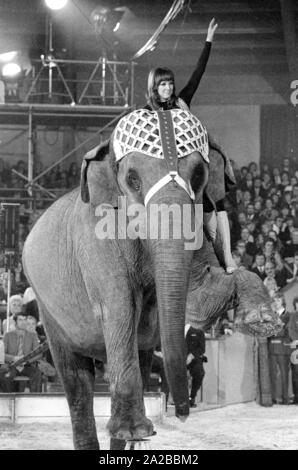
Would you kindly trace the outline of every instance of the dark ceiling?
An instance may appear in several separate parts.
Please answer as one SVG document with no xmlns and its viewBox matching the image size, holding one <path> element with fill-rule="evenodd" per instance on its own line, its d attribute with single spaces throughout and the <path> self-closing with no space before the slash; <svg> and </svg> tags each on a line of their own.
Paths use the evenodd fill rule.
<svg viewBox="0 0 298 470">
<path fill-rule="evenodd" d="M 94 0 L 69 0 L 67 5 L 63 10 L 52 12 L 53 32 L 53 44 L 57 57 L 94 59 L 101 55 L 103 46 L 106 46 L 108 55 L 115 51 L 119 59 L 124 60 L 131 58 L 134 54 L 149 38 L 169 10 L 173 0 L 110 0 L 106 2 Z M 149 55 L 162 58 L 181 54 L 186 61 L 185 52 L 195 50 L 204 39 L 209 21 L 214 15 L 219 23 L 217 42 L 222 60 L 230 53 L 232 58 L 235 53 L 247 48 L 256 48 L 262 53 L 272 49 L 279 60 L 284 61 L 284 50 L 280 6 L 280 0 L 244 0 L 236 2 L 232 0 L 186 0 L 184 9 L 166 29 L 160 39 L 157 49 Z M 50 13 L 43 0 L 0 0 L 0 51 L 19 46 L 29 47 L 34 57 L 38 57 L 46 48 L 46 17 Z M 114 7 L 127 7 L 119 29 L 115 34 L 105 34 L 104 42 L 97 33 L 93 23 L 90 19 L 91 12 L 97 7 L 104 4 Z M 296 2 L 296 16 L 298 13 L 298 2 Z M 140 61 L 147 61 L 148 57 L 143 57 Z"/>
<path fill-rule="evenodd" d="M 260 75 L 269 81 L 274 79 L 273 88 L 278 87 L 280 76 L 288 74 L 290 55 L 298 63 L 297 53 L 290 50 L 298 23 L 298 0 L 185 0 L 184 8 L 163 32 L 154 51 L 145 54 L 137 60 L 137 80 L 140 91 L 135 92 L 143 97 L 144 81 L 149 69 L 155 66 L 164 65 L 175 69 L 181 79 L 190 73 L 203 45 L 210 19 L 214 16 L 219 24 L 212 52 L 212 59 L 208 65 L 208 74 L 215 77 L 237 75 Z M 109 59 L 130 60 L 151 36 L 171 7 L 173 0 L 108 0 L 68 0 L 68 5 L 62 10 L 51 13 L 53 28 L 53 43 L 55 58 L 60 59 L 83 59 L 94 60 L 102 56 L 104 49 Z M 0 0 L 0 52 L 22 47 L 30 49 L 30 58 L 39 58 L 41 53 L 45 52 L 49 37 L 46 25 L 49 18 L 49 11 L 43 0 Z M 103 36 L 99 34 L 90 18 L 92 11 L 102 5 L 107 5 L 111 8 L 125 7 L 125 12 L 118 31 L 114 34 L 106 32 Z M 294 6 L 292 13 L 292 31 L 286 14 L 282 15 L 281 4 Z"/>
</svg>

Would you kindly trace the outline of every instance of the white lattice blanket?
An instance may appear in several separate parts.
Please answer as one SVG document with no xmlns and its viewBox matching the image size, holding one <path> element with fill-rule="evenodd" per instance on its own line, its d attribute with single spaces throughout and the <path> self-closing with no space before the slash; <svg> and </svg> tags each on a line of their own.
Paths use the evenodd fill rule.
<svg viewBox="0 0 298 470">
<path fill-rule="evenodd" d="M 157 112 L 144 109 L 139 109 L 123 117 L 118 123 L 115 130 L 113 144 L 116 160 L 118 161 L 131 152 L 137 151 L 155 158 L 164 159 L 160 133 L 159 119 Z M 174 130 L 176 147 L 178 158 L 184 157 L 195 151 L 200 152 L 204 159 L 209 162 L 208 155 L 209 151 L 207 131 L 198 118 L 186 110 L 178 109 L 173 109 L 171 112 Z"/>
</svg>

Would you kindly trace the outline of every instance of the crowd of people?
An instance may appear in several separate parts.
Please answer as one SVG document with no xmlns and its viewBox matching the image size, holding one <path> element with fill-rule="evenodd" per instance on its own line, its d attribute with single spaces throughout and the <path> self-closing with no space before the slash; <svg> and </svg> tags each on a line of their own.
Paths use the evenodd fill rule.
<svg viewBox="0 0 298 470">
<path fill-rule="evenodd" d="M 38 183 L 46 188 L 53 189 L 72 189 L 78 185 L 80 178 L 80 168 L 76 162 L 70 162 L 68 169 L 64 169 L 61 165 L 57 165 L 51 170 L 39 179 Z M 19 160 L 15 165 L 11 165 L 6 161 L 0 158 L 0 181 L 1 193 L 7 194 L 11 194 L 5 191 L 5 189 L 23 189 L 27 183 L 26 179 L 22 178 L 20 175 L 27 177 L 28 171 L 27 162 L 24 160 Z M 34 166 L 34 177 L 40 175 L 44 168 L 41 162 L 37 161 Z"/>
<path fill-rule="evenodd" d="M 43 212 L 53 201 L 53 197 L 51 197 L 45 192 L 36 188 L 33 191 L 31 198 L 26 187 L 27 180 L 19 175 L 26 177 L 28 173 L 27 164 L 24 160 L 19 160 L 15 165 L 11 165 L 0 157 L 0 202 L 16 203 L 20 204 L 19 237 L 19 252 L 21 253 L 25 239 L 37 219 Z M 37 183 L 57 197 L 63 196 L 63 194 L 79 185 L 80 177 L 80 168 L 76 162 L 70 162 L 68 169 L 64 169 L 59 164 L 39 179 Z M 44 169 L 43 165 L 37 161 L 34 166 L 34 177 L 40 174 Z"/>
<path fill-rule="evenodd" d="M 263 281 L 271 296 L 292 281 L 298 276 L 298 163 L 285 157 L 280 168 L 274 168 L 270 170 L 268 165 L 264 165 L 260 170 L 255 162 L 251 162 L 248 166 L 243 166 L 239 171 L 235 170 L 237 177 L 237 187 L 226 202 L 228 211 L 231 230 L 232 255 L 237 267 L 243 266 L 248 269 L 254 271 Z"/>
</svg>

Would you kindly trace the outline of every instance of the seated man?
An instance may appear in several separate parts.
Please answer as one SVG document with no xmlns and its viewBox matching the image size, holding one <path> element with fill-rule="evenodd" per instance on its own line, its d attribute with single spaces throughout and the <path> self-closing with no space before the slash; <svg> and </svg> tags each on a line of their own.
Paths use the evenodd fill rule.
<svg viewBox="0 0 298 470">
<path fill-rule="evenodd" d="M 39 346 L 37 335 L 36 333 L 27 331 L 27 317 L 22 313 L 16 314 L 16 329 L 5 333 L 3 340 L 5 349 L 5 365 L 0 367 L 0 391 L 10 393 L 14 391 L 14 377 L 21 375 L 29 377 L 29 387 L 31 392 L 41 392 L 41 373 L 35 362 L 27 363 L 14 367 L 13 363 L 30 353 Z"/>
</svg>

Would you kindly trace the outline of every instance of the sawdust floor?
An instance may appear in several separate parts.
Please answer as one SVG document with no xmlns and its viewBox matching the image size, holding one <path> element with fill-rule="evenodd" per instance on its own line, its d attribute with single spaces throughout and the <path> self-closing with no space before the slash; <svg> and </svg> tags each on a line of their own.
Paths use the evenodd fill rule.
<svg viewBox="0 0 298 470">
<path fill-rule="evenodd" d="M 298 406 L 293 405 L 289 406 L 276 405 L 269 408 L 262 407 L 255 403 L 250 403 L 234 405 L 205 411 L 201 406 L 191 410 L 191 415 L 186 422 L 182 423 L 175 418 L 171 409 L 163 423 L 155 423 L 157 435 L 152 437 L 150 444 L 152 450 L 254 450 L 272 449 L 277 450 L 298 450 Z M 0 449 L 21 450 L 66 450 L 73 449 L 71 427 L 69 422 L 60 422 L 13 424 L 0 422 Z M 102 449 L 109 449 L 109 439 L 103 422 L 97 422 L 98 435 Z"/>
</svg>

